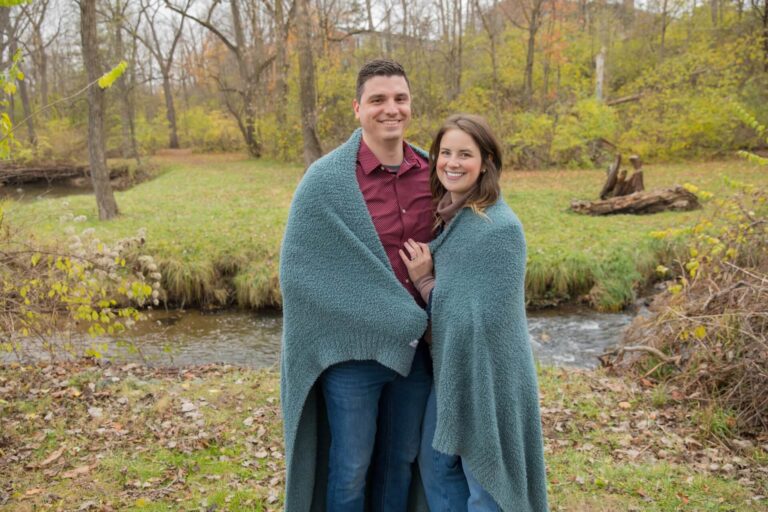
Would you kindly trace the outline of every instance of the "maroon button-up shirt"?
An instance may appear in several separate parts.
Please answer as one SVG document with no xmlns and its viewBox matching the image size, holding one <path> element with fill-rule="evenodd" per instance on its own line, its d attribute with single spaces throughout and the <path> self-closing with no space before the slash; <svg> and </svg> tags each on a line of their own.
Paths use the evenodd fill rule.
<svg viewBox="0 0 768 512">
<path fill-rule="evenodd" d="M 404 248 L 405 241 L 409 238 L 419 242 L 429 242 L 432 238 L 432 227 L 434 220 L 429 179 L 429 162 L 416 153 L 408 144 L 404 143 L 404 159 L 395 173 L 383 166 L 367 145 L 361 140 L 356 169 L 357 179 L 375 227 L 397 278 L 421 306 L 424 302 L 408 276 L 407 268 L 400 258 L 398 251 Z"/>
</svg>

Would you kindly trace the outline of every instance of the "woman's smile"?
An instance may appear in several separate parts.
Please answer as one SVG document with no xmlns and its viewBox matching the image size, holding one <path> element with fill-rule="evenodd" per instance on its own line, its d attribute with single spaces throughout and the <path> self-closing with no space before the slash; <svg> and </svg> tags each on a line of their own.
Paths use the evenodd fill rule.
<svg viewBox="0 0 768 512">
<path fill-rule="evenodd" d="M 441 140 L 436 167 L 438 178 L 446 190 L 457 197 L 469 191 L 475 184 L 480 177 L 482 166 L 481 152 L 477 144 L 471 136 L 462 130 L 452 129 L 446 131 Z"/>
</svg>

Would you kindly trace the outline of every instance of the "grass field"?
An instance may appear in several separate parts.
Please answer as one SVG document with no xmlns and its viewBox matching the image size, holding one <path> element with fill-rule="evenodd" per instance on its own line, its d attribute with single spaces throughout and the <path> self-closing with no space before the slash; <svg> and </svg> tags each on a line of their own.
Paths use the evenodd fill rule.
<svg viewBox="0 0 768 512">
<path fill-rule="evenodd" d="M 302 174 L 302 167 L 271 162 L 249 160 L 240 155 L 169 154 L 155 157 L 154 163 L 160 171 L 156 178 L 116 195 L 122 216 L 108 223 L 97 222 L 95 202 L 92 196 L 73 196 L 66 201 L 51 199 L 8 206 L 8 217 L 44 237 L 63 235 L 63 226 L 58 219 L 67 211 L 87 219 L 76 228 L 95 227 L 97 236 L 106 241 L 134 234 L 142 227 L 148 230 L 147 250 L 158 262 L 171 303 L 193 305 L 236 305 L 253 308 L 279 305 L 278 267 L 279 247 L 292 194 Z M 567 210 L 572 199 L 594 199 L 603 183 L 604 171 L 550 170 L 506 173 L 502 184 L 505 196 L 524 224 L 528 242 L 529 260 L 526 284 L 528 300 L 535 305 L 585 298 L 598 309 L 615 310 L 632 301 L 637 288 L 652 278 L 658 262 L 669 263 L 670 248 L 647 235 L 651 231 L 689 224 L 703 212 L 665 213 L 649 216 L 624 215 L 596 218 L 573 214 Z M 653 189 L 687 182 L 718 194 L 727 193 L 722 176 L 760 184 L 768 183 L 768 171 L 742 161 L 645 166 L 646 188 Z"/>
<path fill-rule="evenodd" d="M 253 511 L 282 510 L 285 471 L 276 373 L 212 366 L 173 371 L 135 366 L 99 366 L 87 363 L 36 367 L 0 366 L 0 416 L 4 425 L 0 436 L 0 510 L 19 512 L 38 510 L 206 510 Z M 700 419 L 672 398 L 599 372 L 566 371 L 549 368 L 540 370 L 542 413 L 551 510 L 574 512 L 657 511 L 766 511 L 768 446 L 744 441 L 732 442 L 730 449 L 701 437 Z"/>
</svg>

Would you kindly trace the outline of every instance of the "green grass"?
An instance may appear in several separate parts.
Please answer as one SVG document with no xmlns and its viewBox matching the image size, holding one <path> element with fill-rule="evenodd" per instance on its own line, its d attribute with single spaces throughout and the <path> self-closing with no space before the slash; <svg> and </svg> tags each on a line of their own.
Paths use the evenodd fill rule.
<svg viewBox="0 0 768 512">
<path fill-rule="evenodd" d="M 173 371 L 142 368 L 97 367 L 86 363 L 21 368 L 17 365 L 0 367 L 0 386 L 5 389 L 0 409 L 3 424 L 0 445 L 0 511 L 77 510 L 91 502 L 99 509 L 148 511 L 163 510 L 283 510 L 284 463 L 276 373 L 219 367 Z M 729 452 L 718 442 L 708 442 L 683 402 L 654 407 L 653 391 L 603 373 L 541 368 L 539 374 L 550 502 L 552 511 L 764 511 L 768 477 L 762 470 L 768 458 L 764 446 L 739 454 Z M 184 403 L 196 404 L 195 416 L 184 415 Z M 81 396 L 70 392 L 72 382 L 83 384 Z M 73 468 L 89 467 L 85 474 L 66 476 Z M 104 414 L 93 419 L 87 411 L 98 406 Z M 63 453 L 53 462 L 42 464 L 60 449 Z M 732 460 L 736 468 L 724 470 Z M 40 404 L 30 410 L 29 402 Z"/>
<path fill-rule="evenodd" d="M 88 219 L 76 228 L 96 227 L 98 237 L 106 241 L 135 234 L 141 227 L 148 229 L 146 251 L 154 256 L 163 275 L 163 284 L 172 303 L 191 305 L 236 305 L 255 308 L 280 304 L 278 277 L 279 247 L 292 194 L 302 174 L 302 167 L 266 161 L 254 161 L 235 156 L 189 155 L 173 158 L 165 157 L 154 162 L 163 170 L 157 178 L 116 195 L 122 216 L 108 223 L 97 222 L 93 196 L 69 197 L 69 210 L 76 216 L 85 215 Z M 594 199 L 603 183 L 604 171 L 549 170 L 528 172 L 507 172 L 502 180 L 504 195 L 525 226 L 529 255 L 526 285 L 528 300 L 536 305 L 583 298 L 599 309 L 616 310 L 632 300 L 638 286 L 653 278 L 656 264 L 669 262 L 671 248 L 647 235 L 652 231 L 693 223 L 703 212 L 665 213 L 647 216 L 620 215 L 608 217 L 591 217 L 574 214 L 567 210 L 572 199 Z M 742 161 L 646 166 L 645 183 L 650 190 L 688 182 L 715 193 L 727 192 L 722 176 L 762 184 L 768 183 L 768 171 Z M 9 217 L 46 237 L 63 233 L 59 218 L 64 211 L 60 198 L 10 206 Z"/>
</svg>

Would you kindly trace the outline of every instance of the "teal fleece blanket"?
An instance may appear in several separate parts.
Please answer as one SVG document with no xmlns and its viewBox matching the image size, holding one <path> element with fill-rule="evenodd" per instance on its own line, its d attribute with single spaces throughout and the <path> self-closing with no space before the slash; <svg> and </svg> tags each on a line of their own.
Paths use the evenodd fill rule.
<svg viewBox="0 0 768 512">
<path fill-rule="evenodd" d="M 327 452 L 329 440 L 324 404 L 316 382 L 321 373 L 331 365 L 350 360 L 375 360 L 403 375 L 408 375 L 415 352 L 412 342 L 419 339 L 426 329 L 427 315 L 397 280 L 375 229 L 354 173 L 362 132 L 358 129 L 348 141 L 310 166 L 296 190 L 291 206 L 280 255 L 280 277 L 284 319 L 281 360 L 281 393 L 286 455 L 286 485 L 285 510 L 289 512 L 324 510 L 327 469 Z"/>
<path fill-rule="evenodd" d="M 464 207 L 431 246 L 434 260 L 436 281 L 432 296 L 432 352 L 437 402 L 437 427 L 432 446 L 440 452 L 459 455 L 483 488 L 487 490 L 505 512 L 539 512 L 547 510 L 546 481 L 536 373 L 527 328 L 524 295 L 526 245 L 521 224 L 509 207 L 500 199 L 481 216 Z"/>
</svg>

